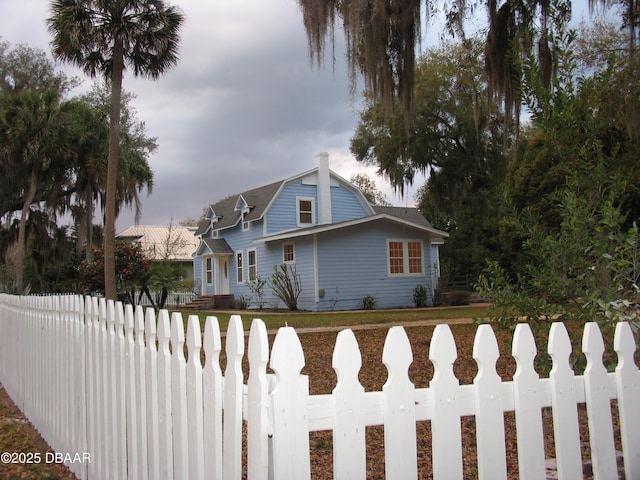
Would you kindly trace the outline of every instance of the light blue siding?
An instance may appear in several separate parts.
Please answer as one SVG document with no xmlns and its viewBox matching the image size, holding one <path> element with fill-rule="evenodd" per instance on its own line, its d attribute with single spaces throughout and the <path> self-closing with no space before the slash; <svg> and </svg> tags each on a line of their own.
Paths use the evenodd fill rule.
<svg viewBox="0 0 640 480">
<path fill-rule="evenodd" d="M 297 228 L 297 221 L 296 216 L 297 206 L 296 197 L 305 197 L 314 199 L 314 214 L 316 221 L 318 217 L 317 189 L 316 185 L 305 185 L 300 181 L 285 185 L 280 193 L 269 209 L 266 215 L 267 227 L 267 234 L 271 234 L 283 231 L 291 230 Z"/>
<path fill-rule="evenodd" d="M 340 186 L 331 188 L 332 214 L 332 222 L 335 223 L 363 217 L 367 215 L 367 212 L 354 193 L 354 192 L 341 185 Z"/>
<path fill-rule="evenodd" d="M 193 260 L 194 284 L 194 291 L 199 295 L 202 291 L 202 257 L 195 256 Z"/>
<path fill-rule="evenodd" d="M 279 265 L 283 262 L 282 253 L 282 242 L 272 245 L 261 242 L 254 243 L 254 239 L 262 236 L 263 230 L 263 221 L 252 222 L 249 231 L 243 231 L 240 225 L 225 231 L 224 238 L 235 252 L 230 262 L 230 270 L 229 283 L 230 291 L 236 298 L 243 297 L 248 301 L 251 308 L 258 308 L 258 299 L 251 290 L 249 282 L 249 269 L 248 254 L 249 250 L 255 250 L 256 254 L 257 276 L 264 280 L 268 280 L 272 276 L 274 265 Z M 265 307 L 274 308 L 284 308 L 282 302 L 274 296 L 270 287 L 266 284 L 263 291 Z M 243 252 L 243 272 L 244 282 L 238 284 L 238 269 L 236 252 Z M 305 267 L 305 261 L 301 261 L 297 268 L 299 275 Z M 307 291 L 314 292 L 307 287 L 306 278 L 303 282 L 303 296 Z M 300 254 L 308 257 L 308 252 Z M 296 257 L 299 251 L 296 244 Z"/>
<path fill-rule="evenodd" d="M 409 307 L 413 305 L 413 290 L 419 283 L 431 291 L 430 249 L 428 236 L 413 230 L 401 228 L 388 223 L 376 222 L 376 224 L 368 224 L 364 227 L 353 227 L 325 233 L 319 237 L 318 261 L 319 269 L 319 289 L 324 290 L 324 297 L 320 299 L 317 309 L 322 310 L 334 309 L 339 310 L 360 308 L 364 295 L 375 295 L 377 308 Z M 388 239 L 423 240 L 423 275 L 392 276 L 388 275 L 387 244 Z"/>
<path fill-rule="evenodd" d="M 295 239 L 295 261 L 291 266 L 299 277 L 302 290 L 298 300 L 298 305 L 300 309 L 311 310 L 315 310 L 315 288 L 313 262 L 313 245 L 311 236 Z M 282 245 L 289 241 L 281 242 L 279 241 L 262 244 L 263 260 L 259 270 L 259 274 L 263 279 L 267 279 L 271 277 L 274 271 L 274 266 L 280 266 L 283 262 Z M 266 287 L 265 292 L 268 299 L 268 305 L 279 308 L 284 308 L 284 304 L 274 296 L 270 288 Z"/>
<path fill-rule="evenodd" d="M 285 186 L 278 197 L 273 203 L 266 215 L 267 223 L 267 234 L 272 234 L 297 228 L 296 209 L 297 205 L 296 200 L 299 197 L 314 198 L 314 215 L 317 222 L 318 218 L 318 201 L 316 185 L 307 185 L 299 181 Z M 367 211 L 353 192 L 341 185 L 331 187 L 332 221 L 334 223 L 363 217 L 367 215 Z"/>
</svg>

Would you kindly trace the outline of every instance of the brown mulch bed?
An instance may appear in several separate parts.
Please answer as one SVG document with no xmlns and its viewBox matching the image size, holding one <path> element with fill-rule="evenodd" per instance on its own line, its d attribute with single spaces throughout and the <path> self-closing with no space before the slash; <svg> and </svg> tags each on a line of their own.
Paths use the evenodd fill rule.
<svg viewBox="0 0 640 480">
<path fill-rule="evenodd" d="M 0 447 L 3 452 L 40 452 L 42 457 L 51 450 L 11 401 L 4 389 L 0 387 Z M 337 332 L 323 332 L 300 334 L 306 362 L 303 373 L 309 376 L 311 394 L 330 393 L 335 385 L 335 376 L 331 362 Z M 388 375 L 381 358 L 387 327 L 355 331 L 362 355 L 362 367 L 359 378 L 366 391 L 380 391 Z M 414 359 L 409 371 L 410 378 L 417 388 L 427 387 L 433 375 L 433 367 L 428 358 L 429 346 L 434 327 L 430 326 L 406 327 L 412 347 Z M 456 341 L 459 357 L 453 368 L 462 385 L 472 383 L 478 369 L 471 355 L 476 326 L 472 324 L 459 324 L 451 326 Z M 0 464 L 0 479 L 75 479 L 74 475 L 61 464 L 28 464 Z M 310 433 L 312 479 L 330 479 L 333 475 L 331 431 Z M 384 436 L 382 426 L 367 427 L 367 479 L 384 479 Z M 463 417 L 462 422 L 464 465 L 464 478 L 477 478 L 477 449 L 475 439 L 475 422 L 473 417 Z M 431 478 L 431 435 L 429 422 L 418 422 L 417 428 L 418 442 L 418 472 L 421 479 Z M 514 413 L 505 413 L 508 472 L 510 479 L 518 479 L 516 434 Z M 504 381 L 511 380 L 516 367 L 513 358 L 509 355 L 511 338 L 506 335 L 498 335 L 501 354 L 496 368 Z M 589 478 L 588 471 L 590 456 L 585 407 L 580 405 L 579 412 L 581 430 L 583 462 L 586 466 L 585 478 Z M 553 445 L 551 412 L 546 410 L 543 414 L 546 441 L 545 448 L 547 458 L 553 458 L 555 454 Z M 577 327 L 570 330 L 574 345 L 579 346 L 581 329 Z M 619 434 L 616 427 L 616 449 L 621 450 Z M 611 408 L 616 421 L 616 408 Z"/>
<path fill-rule="evenodd" d="M 69 480 L 76 479 L 75 475 L 64 465 L 47 460 L 47 453 L 51 454 L 52 450 L 40 436 L 19 409 L 15 405 L 4 388 L 0 385 L 0 453 L 23 453 L 20 459 L 16 454 L 10 463 L 5 463 L 4 458 L 0 465 L 0 478 L 11 480 L 23 479 L 28 480 Z M 33 463 L 26 462 L 27 458 Z"/>
<path fill-rule="evenodd" d="M 302 373 L 309 375 L 311 394 L 330 393 L 335 385 L 336 378 L 330 363 L 337 332 L 300 335 L 301 341 L 305 355 L 306 365 Z M 354 331 L 362 354 L 362 367 L 359 378 L 366 391 L 379 391 L 386 380 L 387 373 L 381 359 L 387 329 Z M 410 327 L 406 329 L 413 350 L 413 362 L 409 370 L 409 376 L 418 389 L 427 387 L 433 375 L 433 367 L 428 358 L 430 341 L 435 327 Z M 477 372 L 477 366 L 472 357 L 473 342 L 476 329 L 476 324 L 451 325 L 458 351 L 458 358 L 454 365 L 454 371 L 461 384 L 471 384 Z M 312 479 L 332 479 L 332 434 L 328 431 L 310 433 Z M 384 479 L 384 432 L 381 426 L 367 427 L 367 479 Z M 463 417 L 462 422 L 464 478 L 477 478 L 477 448 L 475 438 L 475 417 Z M 417 422 L 418 460 L 418 479 L 431 479 L 431 434 L 429 422 Z M 518 479 L 518 469 L 515 416 L 511 411 L 504 414 L 507 451 L 507 467 L 509 479 Z M 515 360 L 510 356 L 511 340 L 510 335 L 498 335 L 501 355 L 497 363 L 497 370 L 503 381 L 511 380 L 516 368 Z M 590 478 L 590 466 L 589 435 L 584 404 L 578 407 L 585 478 Z M 546 458 L 555 458 L 551 409 L 545 409 L 543 416 Z M 573 344 L 580 347 L 581 326 L 569 328 Z M 619 431 L 615 425 L 616 449 L 621 450 Z M 617 425 L 617 409 L 612 408 L 613 418 Z M 619 478 L 625 478 L 621 470 Z"/>
</svg>

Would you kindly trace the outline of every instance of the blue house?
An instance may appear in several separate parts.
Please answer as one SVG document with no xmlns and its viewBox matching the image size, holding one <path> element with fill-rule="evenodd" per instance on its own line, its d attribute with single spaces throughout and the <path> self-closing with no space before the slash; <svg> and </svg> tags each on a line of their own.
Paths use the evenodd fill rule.
<svg viewBox="0 0 640 480">
<path fill-rule="evenodd" d="M 276 266 L 286 264 L 299 276 L 301 289 L 297 308 L 312 311 L 360 309 L 364 297 L 374 297 L 376 308 L 413 307 L 413 290 L 420 284 L 426 289 L 428 298 L 432 300 L 439 273 L 439 246 L 448 234 L 436 229 L 414 208 L 372 206 L 357 187 L 330 170 L 327 152 L 316 154 L 316 168 L 280 181 L 228 197 L 210 206 L 195 235 L 201 239 L 194 255 L 194 278 L 197 291 L 204 295 L 226 298 L 253 297 L 249 284 L 257 278 L 270 279 Z M 270 288 L 265 286 L 265 306 L 284 307 Z"/>
</svg>

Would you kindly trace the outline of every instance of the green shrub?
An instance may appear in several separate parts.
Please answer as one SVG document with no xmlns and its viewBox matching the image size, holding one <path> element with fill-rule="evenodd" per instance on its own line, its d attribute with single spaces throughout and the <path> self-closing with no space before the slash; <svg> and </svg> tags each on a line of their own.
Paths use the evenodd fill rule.
<svg viewBox="0 0 640 480">
<path fill-rule="evenodd" d="M 422 307 L 426 307 L 428 302 L 428 298 L 427 289 L 422 285 L 417 285 L 413 291 L 413 301 L 416 307 L 420 308 Z"/>
<path fill-rule="evenodd" d="M 371 310 L 375 309 L 377 304 L 377 300 L 375 296 L 370 294 L 364 296 L 361 300 L 361 309 L 364 310 Z"/>
<path fill-rule="evenodd" d="M 448 293 L 448 304 L 453 306 L 468 305 L 469 303 L 471 293 L 469 291 L 461 290 L 453 290 Z"/>
</svg>

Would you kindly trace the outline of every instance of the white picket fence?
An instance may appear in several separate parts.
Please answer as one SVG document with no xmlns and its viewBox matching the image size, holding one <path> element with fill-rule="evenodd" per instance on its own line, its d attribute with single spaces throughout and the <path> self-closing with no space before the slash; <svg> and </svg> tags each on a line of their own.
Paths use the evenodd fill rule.
<svg viewBox="0 0 640 480">
<path fill-rule="evenodd" d="M 362 357 L 353 333 L 347 329 L 338 334 L 332 361 L 338 383 L 331 394 L 309 396 L 308 378 L 300 373 L 305 363 L 303 350 L 293 327 L 280 328 L 270 353 L 266 329 L 261 319 L 252 321 L 248 343 L 249 375 L 245 386 L 242 371 L 245 343 L 241 317 L 232 316 L 226 336 L 226 368 L 223 376 L 220 366 L 222 343 L 217 318 L 207 317 L 203 338 L 197 317 L 189 316 L 185 335 L 182 315 L 139 309 L 94 298 L 68 297 L 17 297 L 0 294 L 0 381 L 20 408 L 55 451 L 70 455 L 69 465 L 79 478 L 100 479 L 252 479 L 310 479 L 310 431 L 333 430 L 334 479 L 366 479 L 365 426 L 383 425 L 386 479 L 417 479 L 416 421 L 431 421 L 433 479 L 462 479 L 461 416 L 475 415 L 479 479 L 506 479 L 504 412 L 515 411 L 520 479 L 545 479 L 542 407 L 552 407 L 558 474 L 561 479 L 583 478 L 577 404 L 586 402 L 594 475 L 596 479 L 618 478 L 610 400 L 617 404 L 626 480 L 640 479 L 640 373 L 634 361 L 635 341 L 628 323 L 617 324 L 614 341 L 619 360 L 615 372 L 608 374 L 602 363 L 604 343 L 596 324 L 586 325 L 582 344 L 588 363 L 584 376 L 575 376 L 569 365 L 571 346 L 564 324 L 557 323 L 551 328 L 548 351 L 554 362 L 550 378 L 540 379 L 532 366 L 537 351 L 528 325 L 518 325 L 512 344 L 517 367 L 513 381 L 502 382 L 494 367 L 499 354 L 496 338 L 488 325 L 478 327 L 473 353 L 479 371 L 472 385 L 460 385 L 452 370 L 458 352 L 448 325 L 436 326 L 428 355 L 434 366 L 434 376 L 428 388 L 416 388 L 407 377 L 413 354 L 403 327 L 390 328 L 381 357 L 389 376 L 381 391 L 365 392 L 357 379 Z M 247 460 L 243 462 L 243 420 L 246 424 Z M 200 362 L 203 348 L 207 362 Z M 275 374 L 266 373 L 268 364 Z"/>
<path fill-rule="evenodd" d="M 196 299 L 197 295 L 192 291 L 173 291 L 168 293 L 165 304 L 167 306 L 175 307 L 184 305 Z M 143 295 L 138 303 L 144 307 L 148 307 L 152 306 L 146 295 Z M 156 304 L 160 302 L 162 291 L 152 291 L 151 294 Z"/>
</svg>

